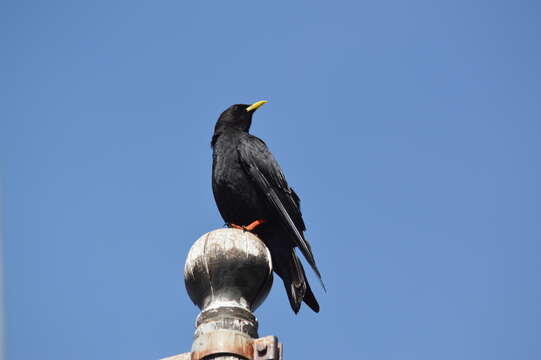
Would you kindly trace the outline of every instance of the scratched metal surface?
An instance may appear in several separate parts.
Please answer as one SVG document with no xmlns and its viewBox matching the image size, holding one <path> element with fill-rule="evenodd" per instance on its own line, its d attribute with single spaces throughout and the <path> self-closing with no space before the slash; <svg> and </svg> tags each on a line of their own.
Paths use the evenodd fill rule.
<svg viewBox="0 0 541 360">
<path fill-rule="evenodd" d="M 253 311 L 261 304 L 266 297 L 272 285 L 272 265 L 270 253 L 262 241 L 251 233 L 240 230 L 224 228 L 212 231 L 199 238 L 194 244 L 189 252 L 184 271 L 185 282 L 186 288 L 191 299 L 201 310 L 208 310 L 214 308 L 226 306 L 231 307 L 241 307 L 247 310 Z"/>
<path fill-rule="evenodd" d="M 257 320 L 252 312 L 265 300 L 272 285 L 272 263 L 270 253 L 262 241 L 251 233 L 235 229 L 218 229 L 201 236 L 193 245 L 189 252 L 184 269 L 185 286 L 191 299 L 201 310 L 196 321 L 196 329 L 191 352 L 167 358 L 167 360 L 234 359 L 248 359 L 269 360 L 278 359 L 281 348 L 275 337 L 270 337 L 258 339 Z"/>
</svg>

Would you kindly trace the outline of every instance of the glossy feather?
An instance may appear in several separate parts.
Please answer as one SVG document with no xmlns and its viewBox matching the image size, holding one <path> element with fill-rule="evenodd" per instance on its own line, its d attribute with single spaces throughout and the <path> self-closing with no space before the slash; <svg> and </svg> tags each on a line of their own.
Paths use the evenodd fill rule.
<svg viewBox="0 0 541 360">
<path fill-rule="evenodd" d="M 319 312 L 319 305 L 310 287 L 301 262 L 294 251 L 297 246 L 321 281 L 321 276 L 310 245 L 304 236 L 305 226 L 302 216 L 299 197 L 289 186 L 279 165 L 262 140 L 248 133 L 252 119 L 252 112 L 246 112 L 247 105 L 234 105 L 223 112 L 216 124 L 211 144 L 213 149 L 212 187 L 217 206 L 224 220 L 228 223 L 245 226 L 258 219 L 264 219 L 268 222 L 257 227 L 254 231 L 266 244 L 271 253 L 274 271 L 282 278 L 292 309 L 297 313 L 303 300 L 315 311 Z"/>
</svg>

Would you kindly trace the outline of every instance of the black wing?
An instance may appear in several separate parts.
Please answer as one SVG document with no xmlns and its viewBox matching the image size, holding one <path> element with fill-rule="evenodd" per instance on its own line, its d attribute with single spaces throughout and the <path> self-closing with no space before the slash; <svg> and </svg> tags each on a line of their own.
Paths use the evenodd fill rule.
<svg viewBox="0 0 541 360">
<path fill-rule="evenodd" d="M 264 195 L 270 208 L 273 209 L 284 228 L 291 233 L 296 245 L 300 250 L 314 271 L 321 280 L 321 275 L 316 265 L 312 250 L 303 233 L 305 226 L 300 209 L 300 200 L 296 193 L 289 187 L 281 170 L 277 162 L 263 141 L 253 136 L 249 135 L 242 138 L 237 149 L 239 154 L 240 162 L 245 170 Z"/>
</svg>

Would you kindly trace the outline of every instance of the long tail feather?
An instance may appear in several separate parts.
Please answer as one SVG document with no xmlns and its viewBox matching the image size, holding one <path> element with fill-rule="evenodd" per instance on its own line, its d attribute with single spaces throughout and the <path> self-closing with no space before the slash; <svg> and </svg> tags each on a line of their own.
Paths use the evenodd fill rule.
<svg viewBox="0 0 541 360">
<path fill-rule="evenodd" d="M 276 273 L 282 278 L 291 307 L 296 314 L 299 310 L 303 301 L 315 312 L 319 312 L 320 308 L 307 280 L 304 269 L 300 260 L 295 253 L 294 249 L 290 249 L 288 253 L 280 254 L 276 262 Z"/>
</svg>

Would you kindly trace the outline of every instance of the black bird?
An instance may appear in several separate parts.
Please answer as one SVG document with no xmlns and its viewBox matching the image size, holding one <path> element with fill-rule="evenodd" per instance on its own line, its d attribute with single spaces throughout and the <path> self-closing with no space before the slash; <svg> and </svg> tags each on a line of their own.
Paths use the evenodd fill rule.
<svg viewBox="0 0 541 360">
<path fill-rule="evenodd" d="M 250 105 L 240 104 L 232 105 L 221 114 L 216 124 L 211 143 L 213 150 L 212 186 L 217 206 L 224 220 L 228 226 L 254 232 L 265 242 L 271 253 L 274 271 L 282 278 L 293 311 L 297 314 L 303 300 L 314 312 L 319 312 L 319 305 L 310 287 L 302 265 L 294 250 L 297 246 L 321 281 L 321 276 L 316 264 L 310 245 L 304 236 L 305 227 L 300 208 L 300 199 L 287 182 L 277 162 L 263 141 L 248 133 L 252 120 L 253 113 L 267 101 L 260 101 Z"/>
</svg>

